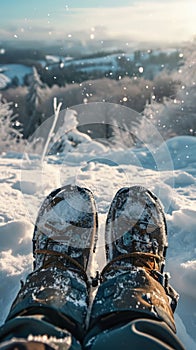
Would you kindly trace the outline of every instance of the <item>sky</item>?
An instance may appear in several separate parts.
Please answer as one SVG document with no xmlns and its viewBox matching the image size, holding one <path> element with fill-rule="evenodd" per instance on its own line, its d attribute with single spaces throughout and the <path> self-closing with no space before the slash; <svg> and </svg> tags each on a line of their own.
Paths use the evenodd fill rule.
<svg viewBox="0 0 196 350">
<path fill-rule="evenodd" d="M 79 39 L 102 40 L 107 38 L 116 39 L 122 38 L 129 40 L 159 42 L 175 42 L 192 40 L 196 32 L 195 17 L 196 19 L 196 0 L 93 0 L 46 0 L 48 1 L 34 0 L 29 1 L 23 0 L 0 0 L 0 41 L 5 40 L 44 40 L 49 41 L 69 38 L 70 40 Z"/>
</svg>

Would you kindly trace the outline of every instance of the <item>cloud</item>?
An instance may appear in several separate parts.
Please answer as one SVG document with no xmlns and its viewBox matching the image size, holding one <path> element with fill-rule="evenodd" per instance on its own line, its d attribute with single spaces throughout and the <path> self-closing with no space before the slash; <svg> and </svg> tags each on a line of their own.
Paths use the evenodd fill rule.
<svg viewBox="0 0 196 350">
<path fill-rule="evenodd" d="M 133 36 L 137 39 L 146 41 L 147 40 L 161 40 L 159 41 L 168 40 L 184 40 L 194 34 L 194 28 L 195 20 L 194 9 L 196 9 L 196 5 L 193 1 L 189 4 L 182 2 L 174 2 L 170 3 L 166 2 L 159 2 L 161 3 L 150 1 L 152 2 L 142 2 L 136 3 L 132 6 L 128 7 L 96 9 L 74 9 L 70 15 L 69 21 L 70 25 L 70 29 L 74 31 L 74 29 L 79 22 L 81 27 L 90 28 L 98 24 L 108 28 L 108 33 L 115 38 L 120 36 L 126 38 Z"/>
<path fill-rule="evenodd" d="M 182 1 L 163 2 L 145 1 L 144 0 L 133 3 L 132 6 L 122 7 L 86 8 L 73 8 L 68 11 L 57 8 L 50 17 L 49 22 L 46 16 L 42 19 L 35 18 L 27 21 L 21 20 L 17 22 L 12 21 L 12 27 L 7 28 L 7 38 L 13 34 L 14 29 L 23 39 L 48 39 L 51 37 L 54 39 L 58 39 L 66 38 L 67 34 L 72 34 L 73 37 L 80 32 L 85 32 L 90 35 L 93 27 L 94 29 L 94 38 L 103 40 L 107 37 L 114 38 L 123 38 L 128 41 L 131 38 L 138 41 L 174 42 L 191 39 L 195 33 L 195 15 L 196 3 L 192 0 L 186 2 Z M 25 29 L 21 34 L 21 28 Z M 103 32 L 99 28 L 104 28 Z"/>
</svg>

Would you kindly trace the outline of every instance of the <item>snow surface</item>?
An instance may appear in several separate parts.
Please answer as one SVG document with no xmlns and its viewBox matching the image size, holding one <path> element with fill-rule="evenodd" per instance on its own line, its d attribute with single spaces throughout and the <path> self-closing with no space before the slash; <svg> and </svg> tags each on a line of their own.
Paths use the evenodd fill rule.
<svg viewBox="0 0 196 350">
<path fill-rule="evenodd" d="M 71 57 L 67 57 L 51 55 L 46 55 L 45 59 L 38 61 L 43 67 L 47 66 L 49 70 L 53 69 L 53 68 L 58 66 L 61 68 L 68 68 L 72 66 L 79 71 L 83 71 L 89 73 L 94 71 L 98 71 L 108 73 L 116 72 L 120 67 L 120 63 L 122 58 L 127 60 L 127 62 L 134 62 L 134 51 L 129 53 L 120 53 L 97 57 L 76 59 Z M 22 86 L 24 83 L 24 77 L 27 75 L 31 75 L 33 71 L 33 68 L 29 66 L 21 64 L 0 64 L 0 89 L 3 89 L 10 84 L 13 78 L 18 77 L 18 84 Z M 152 52 L 153 56 L 157 56 L 163 53 L 167 54 L 168 56 L 177 51 L 176 49 L 167 49 L 163 50 L 155 50 Z M 140 62 L 137 63 L 138 67 L 147 60 L 149 59 L 151 52 L 147 51 L 141 52 L 141 57 Z M 152 67 L 149 64 L 149 68 L 153 68 L 154 72 L 159 73 L 160 71 L 160 64 L 153 64 Z"/>
<path fill-rule="evenodd" d="M 5 74 L 2 74 L 8 78 L 10 82 L 14 77 L 17 77 L 19 81 L 19 85 L 23 85 L 24 83 L 24 79 L 25 75 L 32 74 L 32 68 L 22 64 L 0 64 L 0 71 L 1 71 Z M 0 88 L 4 88 L 2 87 L 0 87 Z"/>
<path fill-rule="evenodd" d="M 1 69 L 0 72 L 0 89 L 4 89 L 11 81 L 6 75 L 1 73 Z"/>
<path fill-rule="evenodd" d="M 0 182 L 1 200 L 0 223 L 0 283 L 1 297 L 0 301 L 1 315 L 0 321 L 3 322 L 20 286 L 20 279 L 25 277 L 32 269 L 32 246 L 31 242 L 36 214 L 45 196 L 54 188 L 70 183 L 89 188 L 94 193 L 99 214 L 99 236 L 98 247 L 94 264 L 95 271 L 98 263 L 100 270 L 104 265 L 104 225 L 108 209 L 115 194 L 120 188 L 126 186 L 141 185 L 147 187 L 159 197 L 165 209 L 169 232 L 169 245 L 166 271 L 171 271 L 171 283 L 181 296 L 175 317 L 177 326 L 177 334 L 184 344 L 187 350 L 193 350 L 196 346 L 196 334 L 195 330 L 196 318 L 196 297 L 195 293 L 196 283 L 196 247 L 195 243 L 196 209 L 195 201 L 196 197 L 196 138 L 186 136 L 170 139 L 166 145 L 170 153 L 173 163 L 173 167 L 164 152 L 165 148 L 160 146 L 155 157 L 161 166 L 157 169 L 153 156 L 148 149 L 114 150 L 102 145 L 97 142 L 88 140 L 84 143 L 79 144 L 73 151 L 58 157 L 51 156 L 42 163 L 35 157 L 26 156 L 22 159 L 23 155 L 14 153 L 3 154 L 0 158 Z"/>
</svg>

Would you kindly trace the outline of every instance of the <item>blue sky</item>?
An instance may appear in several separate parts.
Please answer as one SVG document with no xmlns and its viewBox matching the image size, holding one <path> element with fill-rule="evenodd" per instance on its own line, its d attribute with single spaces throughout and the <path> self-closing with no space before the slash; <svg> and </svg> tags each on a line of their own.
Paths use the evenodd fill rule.
<svg viewBox="0 0 196 350">
<path fill-rule="evenodd" d="M 196 33 L 195 19 L 196 17 L 196 5 L 195 0 L 93 0 L 49 0 L 45 1 L 41 0 L 0 0 L 0 40 L 7 40 L 15 38 L 17 40 L 30 40 L 35 39 L 54 40 L 69 37 L 87 39 L 103 39 L 107 37 L 114 38 L 128 38 L 140 41 L 171 41 L 190 40 Z"/>
<path fill-rule="evenodd" d="M 119 7 L 128 6 L 136 2 L 132 0 L 93 0 L 95 1 L 89 0 L 84 1 L 80 0 L 46 0 L 48 1 L 40 0 L 33 0 L 29 1 L 25 0 L 0 0 L 0 9 L 1 7 L 0 17 L 1 21 L 5 22 L 10 20 L 14 18 L 23 18 L 27 16 L 32 16 L 36 15 L 39 18 L 41 18 L 48 12 L 56 13 L 54 12 L 59 9 L 57 8 L 66 9 L 66 5 L 69 9 L 82 8 L 98 8 L 115 7 Z"/>
</svg>

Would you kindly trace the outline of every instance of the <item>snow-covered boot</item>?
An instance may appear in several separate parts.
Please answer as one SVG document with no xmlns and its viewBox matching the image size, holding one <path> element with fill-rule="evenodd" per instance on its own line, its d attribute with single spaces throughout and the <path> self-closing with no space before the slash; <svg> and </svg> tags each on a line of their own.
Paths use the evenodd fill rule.
<svg viewBox="0 0 196 350">
<path fill-rule="evenodd" d="M 83 338 L 85 330 L 85 322 L 88 306 L 88 292 L 89 284 L 87 274 L 87 270 L 90 258 L 94 251 L 97 237 L 97 213 L 94 198 L 92 194 L 89 190 L 75 186 L 68 185 L 52 192 L 44 201 L 39 212 L 35 227 L 33 238 L 34 270 L 27 278 L 26 282 L 22 287 L 12 306 L 11 310 L 8 316 L 7 321 L 19 316 L 27 317 L 31 315 L 41 315 L 48 325 L 53 325 L 62 330 L 67 329 L 78 341 Z M 42 333 L 41 328 L 34 332 Z M 46 328 L 42 331 L 47 334 Z"/>
<path fill-rule="evenodd" d="M 175 332 L 175 327 L 173 314 L 177 301 L 178 295 L 168 283 L 167 276 L 163 274 L 167 245 L 167 231 L 165 218 L 161 203 L 153 193 L 143 187 L 137 186 L 120 189 L 117 193 L 111 204 L 107 218 L 105 235 L 106 245 L 106 256 L 107 264 L 101 274 L 101 283 L 92 307 L 90 323 L 90 328 L 102 330 L 111 328 L 119 324 L 125 324 L 129 321 L 142 318 L 145 318 L 164 321 Z"/>
<path fill-rule="evenodd" d="M 111 204 L 107 218 L 106 223 L 105 242 L 106 240 L 106 258 L 108 263 L 111 263 L 114 259 L 122 260 L 124 253 L 126 258 L 133 258 L 137 261 L 137 265 L 151 270 L 152 268 L 162 273 L 164 268 L 165 262 L 166 250 L 168 246 L 167 235 L 167 227 L 164 212 L 161 204 L 157 197 L 151 192 L 143 187 L 137 186 L 129 188 L 122 188 L 117 193 Z"/>
</svg>

